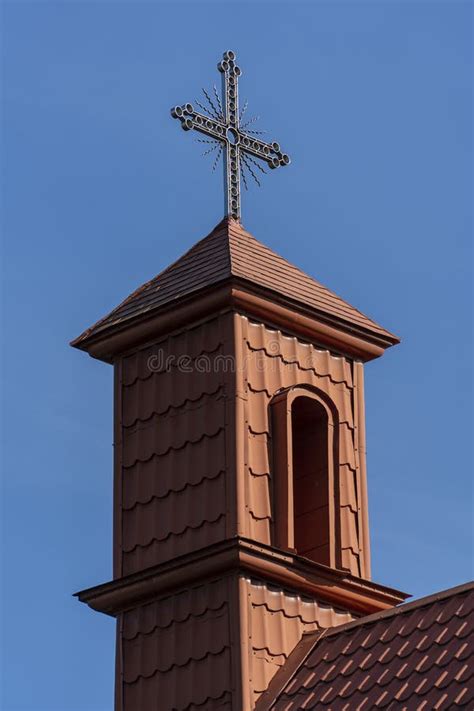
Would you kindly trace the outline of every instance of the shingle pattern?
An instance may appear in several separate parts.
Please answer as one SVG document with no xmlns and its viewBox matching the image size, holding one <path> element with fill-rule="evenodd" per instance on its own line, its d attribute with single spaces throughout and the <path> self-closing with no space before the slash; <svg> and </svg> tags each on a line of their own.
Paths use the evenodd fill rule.
<svg viewBox="0 0 474 711">
<path fill-rule="evenodd" d="M 152 602 L 124 613 L 122 619 L 123 689 L 124 707 L 132 709 L 147 709 L 158 708 L 169 711 L 187 711 L 231 708 L 231 649 L 229 631 L 229 583 L 227 579 L 207 583 Z"/>
<path fill-rule="evenodd" d="M 335 609 L 330 605 L 278 588 L 256 579 L 246 579 L 249 622 L 251 679 L 254 702 L 266 688 L 273 676 L 286 662 L 291 652 L 301 639 L 303 633 L 343 624 L 353 619 L 352 615 L 345 611 Z"/>
<path fill-rule="evenodd" d="M 269 416 L 271 398 L 282 388 L 297 384 L 313 385 L 328 393 L 339 411 L 339 464 L 341 537 L 343 565 L 357 576 L 362 574 L 359 547 L 357 478 L 359 463 L 354 422 L 355 403 L 351 362 L 239 315 L 225 314 L 162 339 L 155 344 L 141 348 L 122 358 L 121 393 L 121 440 L 118 446 L 122 472 L 122 540 L 123 574 L 128 574 L 218 541 L 226 536 L 226 487 L 232 462 L 227 459 L 226 446 L 232 425 L 226 413 L 231 380 L 237 379 L 237 389 L 244 394 L 244 416 L 238 424 L 246 447 L 245 471 L 247 504 L 244 535 L 263 543 L 271 544 L 271 476 L 269 454 L 271 439 Z M 246 367 L 235 374 L 215 365 L 217 360 L 226 356 L 235 347 Z M 179 368 L 177 364 L 182 356 L 188 357 L 189 368 Z M 242 332 L 233 345 L 232 337 L 234 326 Z M 169 358 L 172 365 L 167 369 L 155 370 Z M 204 358 L 208 366 L 196 369 L 196 363 Z"/>
<path fill-rule="evenodd" d="M 398 339 L 344 300 L 264 245 L 256 239 L 234 220 L 226 218 L 206 237 L 197 243 L 177 261 L 135 291 L 110 313 L 84 332 L 73 344 L 79 345 L 91 336 L 135 318 L 145 316 L 158 309 L 232 278 L 238 278 L 288 298 L 298 303 L 339 320 L 347 326 L 355 325 L 370 333 L 385 337 L 396 343 Z"/>
<path fill-rule="evenodd" d="M 275 702 L 268 707 L 273 711 L 295 711 L 299 709 L 330 709 L 334 711 L 367 711 L 374 709 L 405 711 L 446 711 L 459 708 L 474 709 L 474 585 L 471 584 L 364 618 L 357 622 L 327 631 L 318 639 L 316 635 L 314 646 L 302 663 L 293 673 Z"/>
<path fill-rule="evenodd" d="M 228 466 L 225 439 L 226 384 L 230 375 L 213 366 L 213 361 L 224 354 L 232 315 L 226 315 L 168 337 L 149 347 L 144 348 L 122 358 L 121 407 L 121 441 L 117 444 L 122 474 L 122 522 L 121 529 L 122 573 L 126 575 L 216 542 L 225 538 L 226 512 L 226 479 Z M 195 365 L 198 357 L 210 364 L 209 372 L 196 370 Z M 178 359 L 184 355 L 188 358 L 188 368 L 178 368 Z M 171 355 L 170 368 L 164 368 L 158 356 L 165 362 Z"/>
</svg>

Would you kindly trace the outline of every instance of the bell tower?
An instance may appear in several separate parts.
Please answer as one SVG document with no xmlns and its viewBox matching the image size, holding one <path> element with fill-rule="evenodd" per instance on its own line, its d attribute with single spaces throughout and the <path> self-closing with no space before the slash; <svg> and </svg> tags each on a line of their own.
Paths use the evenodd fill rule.
<svg viewBox="0 0 474 711">
<path fill-rule="evenodd" d="M 407 596 L 371 581 L 365 450 L 363 364 L 379 356 L 398 339 L 250 235 L 238 221 L 229 216 L 181 258 L 128 297 L 119 306 L 71 343 L 114 367 L 114 579 L 76 594 L 83 603 L 117 619 L 116 711 L 185 711 L 208 710 L 251 711 L 305 631 L 324 629 L 397 604 Z"/>
</svg>

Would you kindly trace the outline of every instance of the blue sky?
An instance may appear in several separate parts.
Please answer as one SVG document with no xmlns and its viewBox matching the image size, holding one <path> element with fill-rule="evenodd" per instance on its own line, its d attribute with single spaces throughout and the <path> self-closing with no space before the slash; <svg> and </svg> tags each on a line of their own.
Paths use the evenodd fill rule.
<svg viewBox="0 0 474 711">
<path fill-rule="evenodd" d="M 8 711 L 110 711 L 113 697 L 114 621 L 92 612 L 71 597 L 71 593 L 111 577 L 112 431 L 112 368 L 68 347 L 67 342 L 210 231 L 222 216 L 222 181 L 190 134 L 184 134 L 168 114 L 171 105 L 191 100 L 218 79 L 216 64 L 225 48 L 236 50 L 242 70 L 241 97 L 249 100 L 249 109 L 292 156 L 292 165 L 265 178 L 263 187 L 243 195 L 243 224 L 258 238 L 402 337 L 402 343 L 366 368 L 369 491 L 374 580 L 420 596 L 463 582 L 472 576 L 472 252 L 472 68 L 471 49 L 472 5 L 467 2 L 334 2 L 292 3 L 30 2 L 3 2 L 2 229 L 4 356 L 2 595 L 3 710 Z"/>
</svg>

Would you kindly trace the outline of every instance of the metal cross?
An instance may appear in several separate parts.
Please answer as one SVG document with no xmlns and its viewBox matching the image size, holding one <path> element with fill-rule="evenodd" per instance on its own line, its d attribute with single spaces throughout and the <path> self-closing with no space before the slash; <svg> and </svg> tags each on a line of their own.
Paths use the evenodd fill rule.
<svg viewBox="0 0 474 711">
<path fill-rule="evenodd" d="M 267 143 L 255 137 L 255 132 L 251 130 L 243 130 L 250 122 L 241 128 L 240 122 L 247 105 L 239 113 L 238 80 L 242 70 L 237 66 L 235 53 L 231 50 L 224 52 L 222 61 L 218 65 L 218 69 L 222 74 L 223 103 L 214 88 L 216 106 L 208 94 L 203 90 L 211 109 L 211 117 L 199 112 L 189 103 L 171 108 L 172 117 L 180 120 L 182 128 L 186 131 L 194 129 L 211 138 L 211 144 L 215 141 L 219 151 L 217 158 L 224 152 L 225 209 L 227 214 L 240 221 L 241 211 L 240 188 L 241 167 L 245 166 L 256 180 L 260 184 L 252 168 L 252 164 L 261 171 L 266 172 L 255 159 L 263 161 L 272 169 L 290 164 L 290 157 L 281 151 L 280 146 L 277 142 Z M 208 110 L 200 104 L 201 109 Z"/>
</svg>

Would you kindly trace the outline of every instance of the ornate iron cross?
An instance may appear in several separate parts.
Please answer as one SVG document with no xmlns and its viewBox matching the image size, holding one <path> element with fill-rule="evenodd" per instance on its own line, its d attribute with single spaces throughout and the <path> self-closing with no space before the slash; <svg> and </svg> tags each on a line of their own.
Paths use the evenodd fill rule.
<svg viewBox="0 0 474 711">
<path fill-rule="evenodd" d="M 211 110 L 196 102 L 203 111 L 209 111 L 210 115 L 196 111 L 193 105 L 189 103 L 171 108 L 171 116 L 180 120 L 182 128 L 186 131 L 194 129 L 205 135 L 210 139 L 202 142 L 214 144 L 206 153 L 218 149 L 214 168 L 223 152 L 224 157 L 225 207 L 227 215 L 239 220 L 241 215 L 240 182 L 241 174 L 247 188 L 244 170 L 247 169 L 260 186 L 260 183 L 253 169 L 255 167 L 262 172 L 266 172 L 255 159 L 265 162 L 271 169 L 290 164 L 290 157 L 281 151 L 280 146 L 277 142 L 267 143 L 256 137 L 260 132 L 245 128 L 256 119 L 252 119 L 241 126 L 241 120 L 248 104 L 239 112 L 238 79 L 242 70 L 237 66 L 235 53 L 229 50 L 224 53 L 222 61 L 218 65 L 218 70 L 222 73 L 223 99 L 222 103 L 215 86 L 214 88 L 215 104 L 205 89 L 203 91 Z"/>
</svg>

